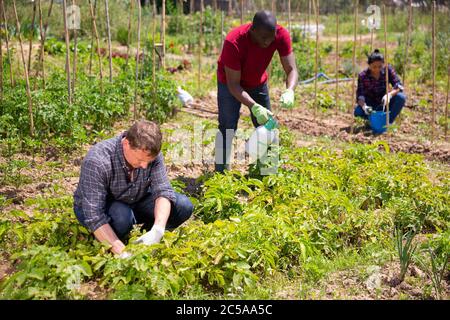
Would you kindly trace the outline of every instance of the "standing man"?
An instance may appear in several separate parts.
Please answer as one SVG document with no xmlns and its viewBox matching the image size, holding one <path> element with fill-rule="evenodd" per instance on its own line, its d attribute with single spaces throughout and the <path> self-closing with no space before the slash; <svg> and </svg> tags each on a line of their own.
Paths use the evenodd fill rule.
<svg viewBox="0 0 450 320">
<path fill-rule="evenodd" d="M 139 243 L 150 244 L 158 243 L 163 236 L 166 228 L 176 228 L 189 218 L 193 211 L 193 206 L 190 200 L 184 195 L 174 192 L 168 179 L 161 150 L 162 136 L 160 129 L 156 123 L 144 120 L 134 123 L 130 129 L 113 138 L 100 142 L 91 148 L 82 163 L 79 183 L 74 195 L 74 211 L 79 222 L 93 233 L 97 240 L 110 244 L 112 252 L 123 257 L 128 255 L 124 250 L 124 240 L 135 223 L 143 223 L 145 228 L 150 230 L 136 241 Z"/>
<path fill-rule="evenodd" d="M 215 171 L 220 172 L 230 168 L 231 150 L 231 145 L 239 119 L 241 103 L 245 105 L 250 109 L 252 121 L 255 127 L 265 124 L 272 114 L 267 83 L 268 77 L 266 70 L 270 63 L 275 51 L 278 51 L 282 65 L 287 77 L 286 84 L 286 90 L 282 95 L 280 101 L 282 107 L 292 108 L 294 104 L 294 89 L 297 84 L 298 76 L 290 35 L 288 31 L 277 23 L 276 17 L 270 11 L 260 11 L 255 14 L 253 22 L 233 29 L 227 36 L 224 42 L 221 54 L 219 58 L 217 71 L 218 87 L 219 131 L 216 136 L 215 153 Z"/>
</svg>

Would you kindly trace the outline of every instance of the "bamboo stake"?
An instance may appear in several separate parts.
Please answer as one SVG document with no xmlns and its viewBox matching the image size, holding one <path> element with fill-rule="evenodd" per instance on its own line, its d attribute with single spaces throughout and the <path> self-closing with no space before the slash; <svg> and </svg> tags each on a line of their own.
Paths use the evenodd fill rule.
<svg viewBox="0 0 450 320">
<path fill-rule="evenodd" d="M 152 82 L 154 91 L 154 95 L 156 95 L 156 39 L 155 41 L 156 33 L 156 0 L 153 0 L 153 45 L 152 64 L 153 62 L 152 69 L 153 67 Z"/>
<path fill-rule="evenodd" d="M 166 0 L 162 0 L 162 19 L 161 32 L 162 54 L 162 68 L 165 69 L 165 54 L 166 50 L 165 39 L 165 33 L 166 15 Z"/>
<path fill-rule="evenodd" d="M 3 101 L 3 45 L 2 36 L 0 33 L 0 101 Z M 2 31 L 1 27 L 0 30 L 1 31 Z M 1 7 L 0 9 L 1 11 Z"/>
<path fill-rule="evenodd" d="M 339 103 L 339 15 L 336 9 L 336 66 L 335 70 L 336 78 L 336 94 L 335 98 L 336 102 L 336 114 L 338 113 Z"/>
<path fill-rule="evenodd" d="M 244 5 L 244 1 L 242 0 L 240 0 L 240 22 L 242 26 L 243 23 L 244 18 L 243 20 Z"/>
<path fill-rule="evenodd" d="M 221 11 L 221 47 L 222 45 L 221 49 L 221 51 L 223 46 L 224 40 L 224 13 L 225 12 Z"/>
<path fill-rule="evenodd" d="M 318 65 L 319 61 L 318 57 L 319 45 L 319 28 L 318 30 L 319 22 L 319 0 L 313 0 L 315 14 L 316 26 L 316 36 L 315 57 L 315 78 L 314 82 L 315 90 L 314 96 L 315 94 L 315 98 L 314 107 L 315 105 L 314 112 L 314 117 L 316 117 L 317 109 L 318 109 L 317 92 L 317 86 L 318 78 L 317 80 L 318 69 Z"/>
<path fill-rule="evenodd" d="M 109 61 L 109 81 L 112 82 L 112 56 L 111 39 L 110 22 L 109 11 L 109 7 L 108 0 L 105 0 L 105 9 L 106 17 L 107 33 L 108 41 Z"/>
<path fill-rule="evenodd" d="M 89 2 L 90 13 L 93 24 L 94 35 L 96 40 L 97 48 L 97 53 L 99 66 L 100 80 L 100 85 L 101 93 L 103 96 L 103 72 L 101 55 L 100 50 L 100 44 L 96 23 L 96 18 L 91 0 L 88 0 Z"/>
<path fill-rule="evenodd" d="M 126 66 L 128 66 L 129 57 L 130 51 L 131 33 L 131 27 L 132 23 L 131 18 L 132 20 L 133 6 L 133 0 L 130 1 L 130 6 L 128 22 L 127 47 Z"/>
<path fill-rule="evenodd" d="M 204 9 L 203 4 L 204 4 L 203 0 L 200 0 L 200 21 L 199 40 L 198 59 L 198 88 L 200 91 L 201 81 L 201 61 L 202 47 L 203 27 L 203 11 Z"/>
<path fill-rule="evenodd" d="M 73 31 L 74 39 L 74 47 L 73 66 L 73 70 L 72 89 L 72 94 L 75 95 L 75 87 L 77 71 L 77 30 L 75 27 Z M 76 4 L 75 0 L 72 0 L 72 5 L 75 6 Z M 75 25 L 75 23 L 73 19 L 72 24 L 74 27 Z M 74 12 L 72 12 L 72 20 L 74 16 Z"/>
<path fill-rule="evenodd" d="M 409 0 L 409 4 L 408 23 L 408 27 L 406 36 L 405 49 L 405 61 L 404 65 L 402 78 L 403 82 L 403 85 L 406 86 L 406 76 L 407 76 L 406 72 L 408 69 L 409 62 L 408 51 L 409 47 L 411 30 L 412 24 L 412 16 L 413 12 L 412 5 L 412 0 Z"/>
<path fill-rule="evenodd" d="M 292 31 L 291 26 L 291 0 L 288 0 L 288 28 L 290 35 Z"/>
<path fill-rule="evenodd" d="M 29 41 L 29 47 L 28 58 L 27 67 L 29 72 L 31 69 L 30 67 L 31 63 L 32 47 L 33 41 L 34 35 L 35 37 L 34 27 L 36 15 L 36 3 L 37 2 L 33 1 L 33 13 L 31 26 L 32 30 Z"/>
<path fill-rule="evenodd" d="M 387 47 L 387 27 L 388 29 L 387 20 L 387 16 L 386 7 L 384 3 L 383 4 L 384 24 L 384 30 L 385 50 L 385 73 L 386 91 L 386 95 L 387 99 L 386 104 L 386 127 L 388 130 L 389 126 L 389 111 L 390 107 L 389 90 L 389 74 L 388 63 L 389 63 Z"/>
<path fill-rule="evenodd" d="M 272 0 L 271 10 L 273 14 L 274 12 L 275 14 L 276 10 L 275 0 Z"/>
<path fill-rule="evenodd" d="M 353 105 L 354 105 L 356 86 L 356 77 L 355 73 L 356 69 L 356 55 L 357 35 L 357 31 L 358 9 L 358 5 L 359 1 L 355 0 L 354 3 L 354 39 L 353 48 L 352 69 L 352 92 L 349 107 L 347 112 L 352 113 Z M 352 128 L 352 133 L 353 131 L 353 126 Z"/>
<path fill-rule="evenodd" d="M 373 50 L 373 42 L 374 36 L 373 38 L 374 34 L 373 28 L 374 30 L 373 26 L 371 29 L 371 33 L 370 48 L 370 54 Z"/>
<path fill-rule="evenodd" d="M 63 7 L 64 27 L 65 38 L 66 48 L 66 65 L 65 65 L 67 81 L 68 89 L 68 100 L 70 105 L 72 102 L 71 85 L 70 64 L 70 54 L 69 52 L 70 48 L 69 33 L 68 35 L 67 22 L 66 11 L 67 7 L 66 4 L 66 0 L 63 0 Z"/>
<path fill-rule="evenodd" d="M 445 114 L 445 140 L 447 140 L 448 122 L 448 111 L 449 101 L 450 83 L 450 58 L 449 56 L 448 67 L 448 75 L 447 86 L 446 95 Z"/>
<path fill-rule="evenodd" d="M 5 38 L 6 50 L 9 63 L 10 73 L 10 79 L 11 87 L 15 87 L 15 81 L 13 72 L 12 65 L 13 64 L 9 45 L 9 34 L 7 22 L 6 13 L 3 0 L 0 0 L 2 9 L 4 26 L 5 30 Z"/>
<path fill-rule="evenodd" d="M 41 37 L 40 47 L 40 51 L 43 50 L 44 44 L 44 33 L 42 17 L 42 13 L 41 0 L 38 0 L 38 5 L 39 21 L 40 39 Z M 40 54 L 39 52 L 38 61 L 38 66 L 36 69 L 35 77 L 36 75 L 36 79 L 39 73 L 39 65 L 40 63 L 42 68 L 43 68 L 43 64 L 41 64 L 41 62 Z M 36 90 L 37 85 L 37 78 L 36 80 L 34 83 L 34 90 Z"/>
<path fill-rule="evenodd" d="M 94 49 L 94 39 L 95 37 L 94 32 L 94 28 L 93 19 L 90 20 L 92 20 L 91 37 L 91 49 L 89 63 L 89 76 L 92 76 L 92 64 Z M 94 15 L 96 12 L 96 0 L 94 0 L 94 9 L 93 7 Z M 89 0 L 89 4 L 90 2 L 90 0 Z"/>
<path fill-rule="evenodd" d="M 53 4 L 53 0 L 51 0 L 47 15 L 47 20 L 44 26 L 43 31 L 43 35 L 41 35 L 41 44 L 39 56 L 39 60 L 41 64 L 42 72 L 43 87 L 45 90 L 45 74 L 44 55 L 44 46 L 46 37 L 46 33 L 48 28 L 49 21 L 52 10 Z M 35 75 L 37 78 L 38 74 L 38 70 L 36 70 L 36 73 Z M 36 88 L 36 81 L 35 83 L 35 90 Z"/>
<path fill-rule="evenodd" d="M 436 93 L 436 39 L 435 41 L 436 33 L 436 24 L 435 20 L 436 12 L 436 1 L 433 1 L 432 10 L 432 127 L 431 125 L 432 133 L 432 139 L 431 139 L 433 142 L 435 135 L 435 123 L 436 117 L 435 113 Z"/>
<path fill-rule="evenodd" d="M 190 3 L 190 12 L 191 16 L 193 14 L 195 9 L 194 6 L 194 0 L 191 0 Z M 229 3 L 231 3 L 231 0 L 229 0 Z"/>
<path fill-rule="evenodd" d="M 141 5 L 140 0 L 137 1 L 138 5 L 138 25 L 137 40 L 137 44 L 135 73 L 135 86 L 134 107 L 134 120 L 138 119 L 137 118 L 137 101 L 138 83 L 139 63 L 140 40 L 141 22 Z"/>
<path fill-rule="evenodd" d="M 34 137 L 34 129 L 33 112 L 32 99 L 31 95 L 29 77 L 28 70 L 26 62 L 25 57 L 20 29 L 20 24 L 19 19 L 17 13 L 16 5 L 16 1 L 14 0 L 13 1 L 13 5 L 16 22 L 16 28 L 17 26 L 19 45 L 20 45 L 22 61 L 24 69 L 26 82 L 26 90 L 28 101 L 29 116 L 30 126 L 30 135 Z"/>
</svg>

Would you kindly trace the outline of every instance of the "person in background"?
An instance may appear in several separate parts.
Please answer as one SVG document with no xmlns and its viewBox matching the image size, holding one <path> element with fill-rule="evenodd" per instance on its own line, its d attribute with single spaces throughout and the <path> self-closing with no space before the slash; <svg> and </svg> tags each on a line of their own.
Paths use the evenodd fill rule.
<svg viewBox="0 0 450 320">
<path fill-rule="evenodd" d="M 241 103 L 250 108 L 251 118 L 254 126 L 264 125 L 272 114 L 269 93 L 267 84 L 268 76 L 266 70 L 272 60 L 274 53 L 278 51 L 283 68 L 286 74 L 286 89 L 282 95 L 280 101 L 281 107 L 290 108 L 294 107 L 294 90 L 297 84 L 298 76 L 290 35 L 288 31 L 277 23 L 276 17 L 270 11 L 260 11 L 255 14 L 252 23 L 248 23 L 231 30 L 224 41 L 222 50 L 218 62 L 217 76 L 218 80 L 218 89 L 219 131 L 216 136 L 215 153 L 215 171 L 220 172 L 230 168 L 231 150 L 232 141 L 239 121 Z"/>
<path fill-rule="evenodd" d="M 358 85 L 356 97 L 357 104 L 354 110 L 355 117 L 361 117 L 367 120 L 371 111 L 383 111 L 386 107 L 387 101 L 389 101 L 389 123 L 392 124 L 400 113 L 406 102 L 406 96 L 403 92 L 404 88 L 392 65 L 388 65 L 388 79 L 393 89 L 386 95 L 386 70 L 383 56 L 377 48 L 368 58 L 368 63 L 369 67 L 361 72 L 358 77 Z"/>
</svg>

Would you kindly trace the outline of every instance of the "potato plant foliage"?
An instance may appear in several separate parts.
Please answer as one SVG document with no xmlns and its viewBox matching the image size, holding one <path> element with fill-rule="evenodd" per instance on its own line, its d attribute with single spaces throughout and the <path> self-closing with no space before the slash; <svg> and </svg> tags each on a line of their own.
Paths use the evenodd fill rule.
<svg viewBox="0 0 450 320">
<path fill-rule="evenodd" d="M 303 265 L 319 254 L 329 260 L 344 250 L 360 250 L 369 244 L 392 244 L 392 234 L 395 225 L 399 224 L 439 234 L 448 229 L 450 194 L 449 174 L 430 179 L 430 171 L 420 156 L 379 150 L 379 146 L 351 145 L 341 152 L 320 148 L 296 148 L 289 146 L 282 146 L 281 165 L 278 174 L 262 177 L 256 177 L 232 171 L 222 175 L 217 174 L 201 177 L 204 181 L 201 194 L 194 200 L 196 204 L 195 218 L 172 232 L 166 232 L 162 243 L 149 247 L 129 244 L 127 249 L 134 255 L 127 259 L 115 258 L 82 227 L 78 224 L 72 210 L 72 197 L 66 194 L 58 198 L 34 198 L 25 204 L 34 210 L 32 217 L 19 210 L 0 213 L 0 241 L 2 254 L 15 264 L 15 272 L 1 281 L 0 296 L 4 299 L 89 299 L 83 288 L 89 283 L 95 283 L 109 293 L 108 297 L 121 299 L 168 298 L 195 296 L 239 295 L 256 286 L 261 285 L 276 272 L 285 272 L 293 275 L 305 272 Z M 142 233 L 137 227 L 132 233 L 130 242 Z"/>
</svg>

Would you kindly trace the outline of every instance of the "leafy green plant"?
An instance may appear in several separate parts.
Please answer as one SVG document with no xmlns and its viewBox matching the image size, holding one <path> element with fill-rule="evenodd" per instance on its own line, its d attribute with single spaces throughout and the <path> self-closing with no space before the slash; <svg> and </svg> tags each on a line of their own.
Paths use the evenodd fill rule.
<svg viewBox="0 0 450 320">
<path fill-rule="evenodd" d="M 399 280 L 401 283 L 404 279 L 412 258 L 417 248 L 417 244 L 413 244 L 413 240 L 417 233 L 415 230 L 410 230 L 406 232 L 400 227 L 396 227 L 395 232 L 396 246 L 399 258 L 400 264 L 400 271 Z"/>
</svg>

